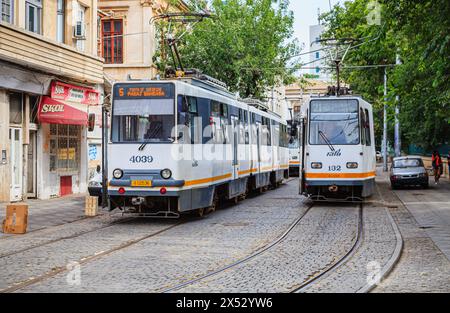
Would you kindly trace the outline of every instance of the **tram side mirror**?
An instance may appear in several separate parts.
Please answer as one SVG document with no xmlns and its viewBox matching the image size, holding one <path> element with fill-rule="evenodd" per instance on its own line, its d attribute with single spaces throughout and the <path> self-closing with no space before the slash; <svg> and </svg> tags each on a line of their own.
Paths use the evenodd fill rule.
<svg viewBox="0 0 450 313">
<path fill-rule="evenodd" d="M 94 113 L 90 113 L 88 117 L 88 131 L 92 132 L 94 130 L 95 126 L 95 115 Z"/>
<path fill-rule="evenodd" d="M 293 144 L 294 142 L 294 138 L 292 137 L 290 137 L 289 142 L 289 144 Z"/>
</svg>

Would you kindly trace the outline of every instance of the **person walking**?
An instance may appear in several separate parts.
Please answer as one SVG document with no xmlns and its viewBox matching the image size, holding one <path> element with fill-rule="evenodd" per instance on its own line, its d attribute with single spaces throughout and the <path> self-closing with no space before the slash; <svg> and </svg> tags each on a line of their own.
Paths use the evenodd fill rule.
<svg viewBox="0 0 450 313">
<path fill-rule="evenodd" d="M 432 155 L 432 165 L 434 170 L 435 184 L 438 184 L 441 174 L 442 176 L 443 164 L 442 159 L 438 151 L 434 151 Z"/>
<path fill-rule="evenodd" d="M 450 151 L 448 151 L 447 160 L 448 164 L 448 168 L 449 180 L 450 178 Z"/>
</svg>

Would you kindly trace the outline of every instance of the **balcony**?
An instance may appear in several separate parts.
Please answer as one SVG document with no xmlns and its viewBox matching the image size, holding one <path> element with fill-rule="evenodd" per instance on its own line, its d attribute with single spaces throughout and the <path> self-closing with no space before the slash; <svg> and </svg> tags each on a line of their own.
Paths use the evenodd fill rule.
<svg viewBox="0 0 450 313">
<path fill-rule="evenodd" d="M 45 38 L 40 35 L 29 32 L 9 24 L 0 23 L 0 59 L 51 74 L 69 78 L 80 82 L 93 83 L 103 83 L 103 59 L 98 57 L 80 52 L 73 48 Z"/>
</svg>

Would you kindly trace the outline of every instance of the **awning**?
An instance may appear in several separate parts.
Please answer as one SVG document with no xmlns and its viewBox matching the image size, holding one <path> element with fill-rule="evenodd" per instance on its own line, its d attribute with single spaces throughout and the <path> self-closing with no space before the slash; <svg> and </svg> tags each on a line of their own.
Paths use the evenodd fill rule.
<svg viewBox="0 0 450 313">
<path fill-rule="evenodd" d="M 98 105 L 100 96 L 99 92 L 93 89 L 85 87 L 73 85 L 57 81 L 52 81 L 50 91 L 50 96 L 42 96 L 38 111 L 38 119 L 40 123 L 75 125 L 88 125 L 88 112 L 99 114 L 96 111 L 100 110 L 100 118 L 101 116 L 101 107 Z"/>
<path fill-rule="evenodd" d="M 75 125 L 84 125 L 84 126 L 88 124 L 88 115 L 87 111 L 83 111 L 76 108 L 68 103 L 63 101 L 59 101 L 47 96 L 42 96 L 40 104 L 38 110 L 38 119 L 40 123 L 60 124 Z"/>
</svg>

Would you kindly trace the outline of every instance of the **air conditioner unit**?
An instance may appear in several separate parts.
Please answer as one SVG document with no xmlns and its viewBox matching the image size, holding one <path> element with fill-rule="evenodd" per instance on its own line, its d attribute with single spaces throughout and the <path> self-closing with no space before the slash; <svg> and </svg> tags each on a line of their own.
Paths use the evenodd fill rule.
<svg viewBox="0 0 450 313">
<path fill-rule="evenodd" d="M 76 26 L 74 26 L 74 38 L 79 39 L 85 39 L 86 33 L 86 26 L 83 22 L 79 21 L 77 21 L 76 24 Z"/>
</svg>

